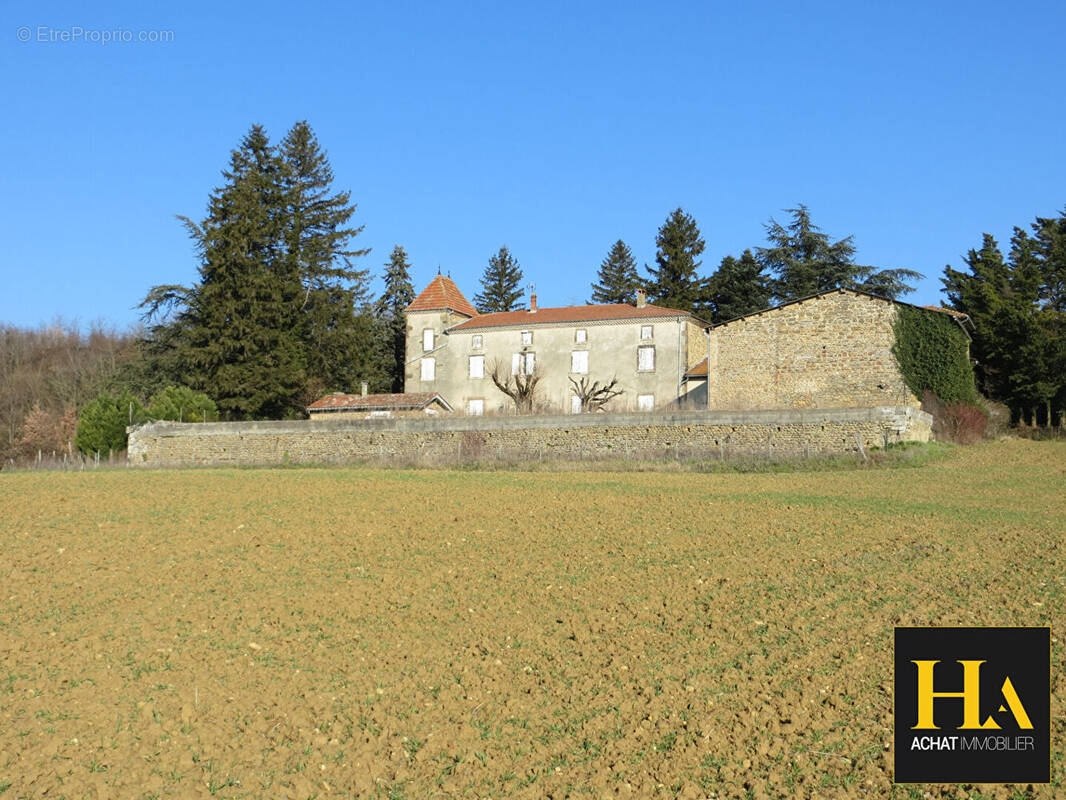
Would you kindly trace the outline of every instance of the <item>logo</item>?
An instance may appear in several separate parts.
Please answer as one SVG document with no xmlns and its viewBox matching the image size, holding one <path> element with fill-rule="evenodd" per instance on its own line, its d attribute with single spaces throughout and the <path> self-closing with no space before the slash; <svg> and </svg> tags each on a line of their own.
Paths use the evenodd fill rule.
<svg viewBox="0 0 1066 800">
<path fill-rule="evenodd" d="M 1050 783 L 1050 628 L 895 628 L 895 783 L 953 782 L 982 783 Z"/>
</svg>

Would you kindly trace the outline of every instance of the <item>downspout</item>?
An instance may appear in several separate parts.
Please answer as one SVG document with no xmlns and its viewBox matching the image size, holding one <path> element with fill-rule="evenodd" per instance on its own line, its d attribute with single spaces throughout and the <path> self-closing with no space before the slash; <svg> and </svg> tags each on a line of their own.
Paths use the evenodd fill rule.
<svg viewBox="0 0 1066 800">
<path fill-rule="evenodd" d="M 682 403 L 682 391 L 684 383 L 684 376 L 685 368 L 684 361 L 688 359 L 682 359 L 682 335 L 684 331 L 684 318 L 679 316 L 677 319 L 678 325 L 678 352 L 677 356 L 678 372 L 678 381 L 676 394 L 677 396 L 677 406 L 680 410 Z"/>
<path fill-rule="evenodd" d="M 711 364 L 710 360 L 711 348 L 711 332 L 712 326 L 709 325 L 705 330 L 707 343 L 706 350 L 707 372 L 706 386 L 707 402 L 707 410 L 711 410 Z"/>
</svg>

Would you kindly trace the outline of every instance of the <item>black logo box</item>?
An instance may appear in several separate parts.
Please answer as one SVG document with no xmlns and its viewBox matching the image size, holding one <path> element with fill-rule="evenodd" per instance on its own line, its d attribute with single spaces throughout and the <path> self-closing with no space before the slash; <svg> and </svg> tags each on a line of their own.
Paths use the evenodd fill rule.
<svg viewBox="0 0 1066 800">
<path fill-rule="evenodd" d="M 1049 627 L 896 627 L 894 639 L 895 760 L 894 781 L 900 783 L 1049 783 L 1051 778 L 1051 733 L 1050 700 L 1051 636 Z M 979 670 L 979 720 L 982 725 L 991 716 L 1000 730 L 963 730 L 964 698 L 933 698 L 933 719 L 938 730 L 913 730 L 918 721 L 918 669 L 915 660 L 940 661 L 933 668 L 933 692 L 963 692 L 964 668 L 959 661 L 984 661 Z M 1008 677 L 1033 727 L 1021 730 L 1002 691 Z M 931 749 L 914 749 L 915 738 L 928 736 L 938 741 L 920 740 L 918 745 L 929 745 Z"/>
</svg>

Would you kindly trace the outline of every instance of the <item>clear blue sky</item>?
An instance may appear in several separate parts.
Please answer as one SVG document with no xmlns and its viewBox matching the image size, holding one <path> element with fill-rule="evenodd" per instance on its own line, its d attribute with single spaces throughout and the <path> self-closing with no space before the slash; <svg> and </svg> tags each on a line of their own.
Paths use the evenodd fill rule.
<svg viewBox="0 0 1066 800">
<path fill-rule="evenodd" d="M 3 86 L 0 321 L 29 326 L 57 318 L 128 326 L 149 286 L 196 280 L 196 259 L 176 213 L 200 219 L 232 149 L 252 123 L 262 123 L 276 141 L 295 120 L 307 119 L 330 154 L 338 188 L 352 191 L 368 267 L 377 274 L 397 242 L 409 250 L 419 290 L 442 266 L 472 298 L 488 257 L 505 243 L 513 250 L 544 306 L 585 302 L 599 264 L 615 239 L 624 238 L 641 264 L 653 262 L 655 230 L 677 205 L 695 216 L 708 243 L 702 270 L 709 275 L 722 256 L 764 243 L 764 222 L 801 201 L 811 208 L 814 221 L 835 239 L 853 233 L 861 263 L 916 269 L 928 276 L 910 301 L 939 302 L 939 275 L 987 232 L 1006 240 L 1012 228 L 1066 207 L 1065 106 L 1062 90 L 1066 2 L 935 2 L 449 3 L 202 3 L 59 3 L 7 0 L 0 11 Z M 84 41 L 113 31 L 136 37 L 140 31 L 172 31 L 169 43 Z M 38 41 L 78 33 L 81 41 Z"/>
</svg>

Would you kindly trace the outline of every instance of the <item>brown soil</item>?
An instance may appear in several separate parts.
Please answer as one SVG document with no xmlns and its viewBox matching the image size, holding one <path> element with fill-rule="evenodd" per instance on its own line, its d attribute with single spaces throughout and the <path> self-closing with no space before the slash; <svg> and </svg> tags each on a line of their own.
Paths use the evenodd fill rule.
<svg viewBox="0 0 1066 800">
<path fill-rule="evenodd" d="M 891 787 L 891 628 L 901 624 L 1056 625 L 1066 608 L 1066 444 L 1011 441 L 955 450 L 941 462 L 915 469 L 757 475 L 412 472 L 359 469 L 133 471 L 0 475 L 0 798 L 334 797 L 962 797 L 1063 796 L 1062 779 L 1047 787 Z M 1058 666 L 1052 683 L 1056 769 L 1063 768 L 1065 680 Z M 1056 666 L 1062 663 L 1058 629 L 1053 627 Z"/>
</svg>

